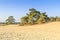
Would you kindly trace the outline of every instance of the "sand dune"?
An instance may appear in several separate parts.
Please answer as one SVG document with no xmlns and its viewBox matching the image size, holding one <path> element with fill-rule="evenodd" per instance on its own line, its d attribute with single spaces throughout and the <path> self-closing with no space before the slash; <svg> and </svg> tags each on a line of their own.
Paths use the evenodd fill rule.
<svg viewBox="0 0 60 40">
<path fill-rule="evenodd" d="M 54 22 L 50 23 L 42 24 L 27 26 L 25 26 L 13 25 L 1 26 L 0 27 L 0 40 L 60 40 L 60 22 Z"/>
</svg>

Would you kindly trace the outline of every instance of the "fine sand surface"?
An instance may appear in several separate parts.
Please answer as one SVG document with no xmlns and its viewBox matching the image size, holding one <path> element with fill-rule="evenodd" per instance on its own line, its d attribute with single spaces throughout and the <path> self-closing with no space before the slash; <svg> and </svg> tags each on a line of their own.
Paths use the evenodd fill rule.
<svg viewBox="0 0 60 40">
<path fill-rule="evenodd" d="M 50 23 L 42 24 L 27 26 L 25 26 L 13 25 L 1 26 L 0 27 L 0 40 L 60 40 L 60 22 L 54 22 Z"/>
</svg>

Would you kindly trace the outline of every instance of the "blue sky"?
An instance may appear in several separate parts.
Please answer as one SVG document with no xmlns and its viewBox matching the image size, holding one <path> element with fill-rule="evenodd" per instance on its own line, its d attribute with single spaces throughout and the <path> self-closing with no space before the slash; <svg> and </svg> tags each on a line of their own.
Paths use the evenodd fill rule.
<svg viewBox="0 0 60 40">
<path fill-rule="evenodd" d="M 52 16 L 60 16 L 60 0 L 0 0 L 0 23 L 2 20 L 2 22 L 6 20 L 8 16 L 15 16 L 13 17 L 17 20 L 15 21 L 19 21 L 21 17 L 27 15 L 25 14 L 29 12 L 29 8 L 34 8 L 41 12 L 46 12 L 47 15 Z"/>
</svg>

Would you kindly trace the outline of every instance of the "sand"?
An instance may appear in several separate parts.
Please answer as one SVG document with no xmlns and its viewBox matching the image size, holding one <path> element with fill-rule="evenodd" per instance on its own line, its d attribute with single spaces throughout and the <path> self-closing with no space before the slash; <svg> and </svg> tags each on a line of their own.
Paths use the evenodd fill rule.
<svg viewBox="0 0 60 40">
<path fill-rule="evenodd" d="M 12 25 L 0 26 L 0 40 L 60 40 L 60 22 L 54 22 L 50 23 L 42 24 L 27 26 L 22 26 L 16 25 Z"/>
</svg>

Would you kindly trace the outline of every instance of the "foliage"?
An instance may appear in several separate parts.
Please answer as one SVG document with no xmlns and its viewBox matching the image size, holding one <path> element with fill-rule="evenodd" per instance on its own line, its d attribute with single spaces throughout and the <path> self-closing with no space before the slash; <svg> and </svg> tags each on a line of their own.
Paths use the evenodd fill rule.
<svg viewBox="0 0 60 40">
<path fill-rule="evenodd" d="M 39 19 L 38 18 L 38 23 L 44 23 L 48 21 L 48 17 L 45 12 L 43 13 L 41 13 Z"/>
<path fill-rule="evenodd" d="M 33 8 L 28 10 L 30 11 L 28 15 L 27 13 L 27 17 L 25 16 L 21 18 L 21 23 L 24 24 L 35 24 L 38 19 L 40 15 L 40 12 Z"/>
<path fill-rule="evenodd" d="M 52 22 L 56 21 L 55 18 L 56 17 L 50 17 L 50 22 Z"/>
<path fill-rule="evenodd" d="M 15 20 L 13 16 L 9 16 L 7 20 L 6 19 L 6 24 L 14 24 L 15 22 Z"/>
<path fill-rule="evenodd" d="M 60 17 L 57 17 L 56 15 L 56 21 L 60 21 Z"/>
<path fill-rule="evenodd" d="M 22 24 L 31 24 L 40 23 L 44 23 L 48 21 L 48 15 L 47 17 L 46 12 L 42 13 L 41 13 L 35 9 L 33 8 L 28 10 L 30 11 L 28 15 L 27 13 L 27 17 L 25 16 L 24 18 L 23 16 L 21 20 Z"/>
<path fill-rule="evenodd" d="M 39 18 L 40 12 L 33 8 L 28 10 L 31 12 L 27 15 L 28 17 L 28 23 L 30 24 L 34 24 L 37 20 Z"/>
<path fill-rule="evenodd" d="M 21 22 L 23 25 L 28 23 L 28 18 L 29 17 L 25 16 L 21 18 Z"/>
<path fill-rule="evenodd" d="M 32 8 L 30 10 L 29 8 L 29 13 L 26 14 L 26 16 L 24 16 L 21 18 L 21 22 L 19 23 L 23 26 L 24 25 L 30 25 L 35 24 L 44 23 L 51 22 L 60 21 L 60 17 L 55 16 L 57 17 L 48 17 L 48 15 L 46 15 L 46 12 L 42 12 L 41 14 L 41 12 L 36 10 L 37 9 Z M 19 24 L 17 23 L 16 23 L 14 17 L 13 16 L 9 16 L 7 20 L 6 19 L 6 24 L 15 24 L 13 23 Z"/>
</svg>

